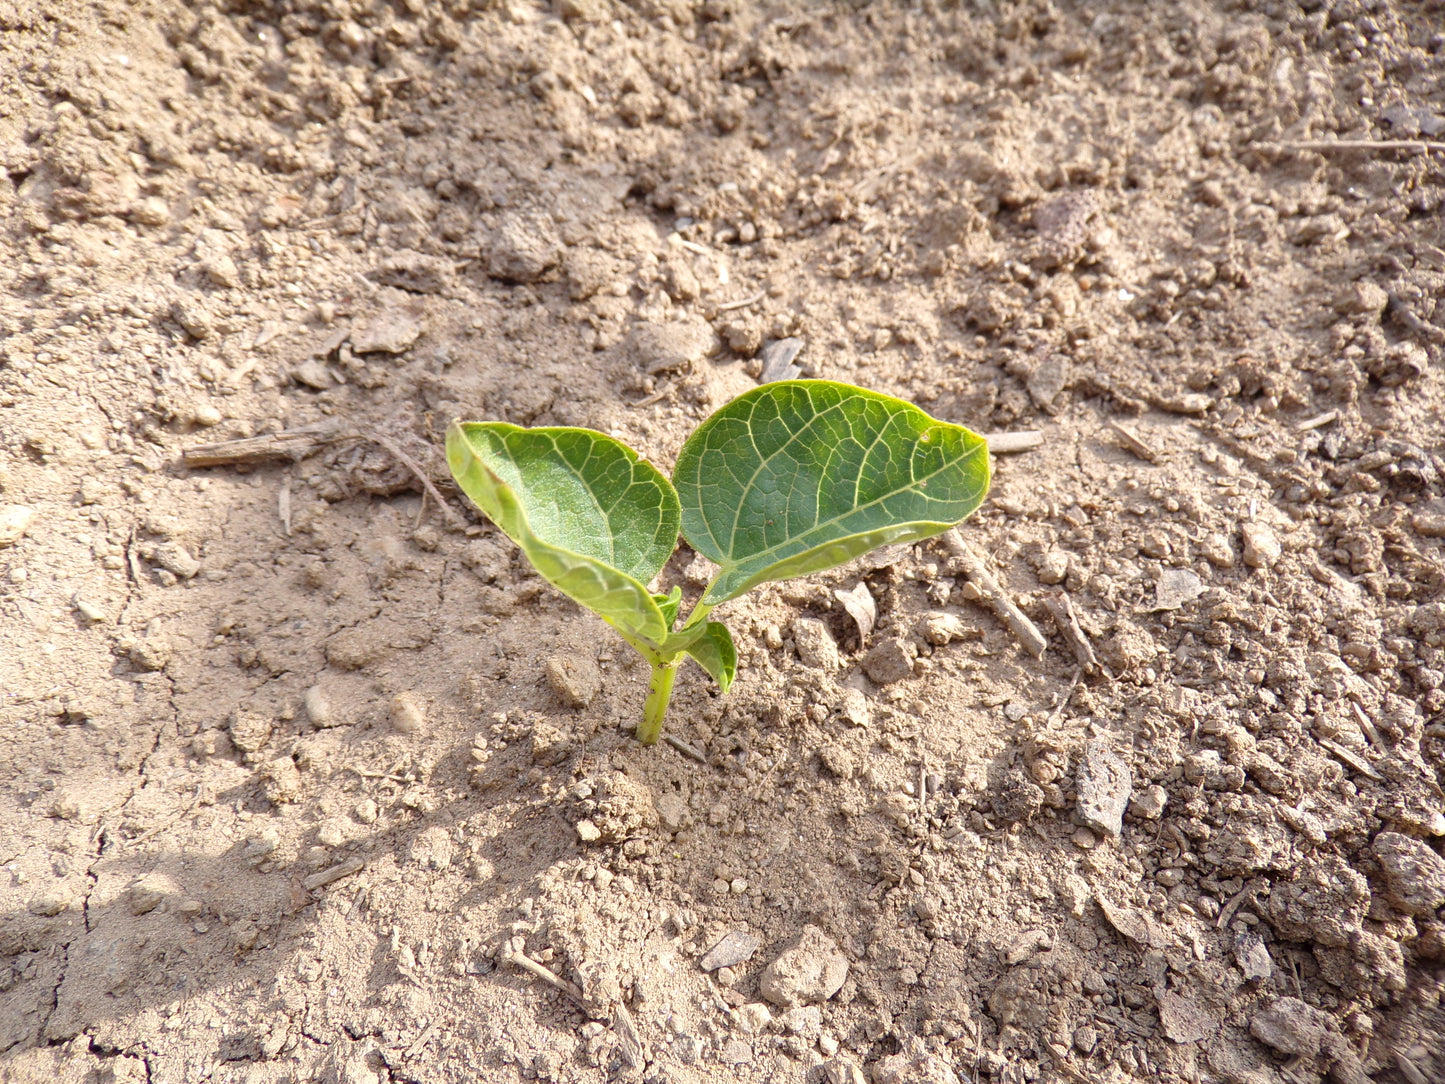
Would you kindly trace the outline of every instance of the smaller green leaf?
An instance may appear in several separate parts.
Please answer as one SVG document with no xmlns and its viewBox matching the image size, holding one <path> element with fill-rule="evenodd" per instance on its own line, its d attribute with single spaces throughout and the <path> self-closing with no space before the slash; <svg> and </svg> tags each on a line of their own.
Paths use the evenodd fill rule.
<svg viewBox="0 0 1445 1084">
<path fill-rule="evenodd" d="M 540 574 L 569 597 L 598 614 L 639 649 L 655 651 L 667 638 L 672 624 L 645 584 L 659 572 L 675 548 L 680 514 L 676 494 L 667 478 L 620 441 L 592 430 L 561 427 L 527 429 L 498 422 L 469 422 L 450 425 L 446 441 L 448 464 L 460 487 L 523 551 Z M 675 619 L 677 606 L 664 595 Z"/>
<path fill-rule="evenodd" d="M 658 606 L 662 613 L 668 629 L 672 629 L 676 623 L 682 600 L 682 592 L 680 586 L 674 586 L 670 594 L 665 595 L 659 594 L 652 594 L 653 600 Z"/>
<path fill-rule="evenodd" d="M 729 630 L 723 623 L 709 620 L 703 628 L 703 634 L 687 647 L 686 651 L 717 683 L 722 693 L 727 692 L 736 676 L 737 666 L 737 652 Z"/>
</svg>

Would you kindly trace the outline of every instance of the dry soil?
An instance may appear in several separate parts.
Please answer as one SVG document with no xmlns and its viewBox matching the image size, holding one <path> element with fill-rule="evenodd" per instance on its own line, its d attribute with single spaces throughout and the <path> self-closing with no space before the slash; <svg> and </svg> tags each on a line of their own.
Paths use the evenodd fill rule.
<svg viewBox="0 0 1445 1084">
<path fill-rule="evenodd" d="M 741 0 L 0 0 L 0 1080 L 61 1082 L 704 1081 L 914 1084 L 1167 1081 L 1273 1084 L 1445 1082 L 1445 545 L 1445 7 L 1399 0 L 1248 3 L 748 3 Z M 453 416 L 592 426 L 627 438 L 665 469 L 699 420 L 756 381 L 787 337 L 802 373 L 886 390 L 985 433 L 1039 430 L 1040 446 L 998 458 L 992 499 L 960 532 L 976 557 L 937 541 L 892 551 L 728 605 L 743 668 L 726 698 L 693 670 L 680 685 L 667 744 L 642 749 L 630 735 L 647 676 L 613 633 L 553 591 L 449 488 L 437 449 Z M 1038 658 L 993 613 L 979 561 L 1048 639 Z M 663 577 L 696 594 L 706 571 L 684 550 Z"/>
</svg>

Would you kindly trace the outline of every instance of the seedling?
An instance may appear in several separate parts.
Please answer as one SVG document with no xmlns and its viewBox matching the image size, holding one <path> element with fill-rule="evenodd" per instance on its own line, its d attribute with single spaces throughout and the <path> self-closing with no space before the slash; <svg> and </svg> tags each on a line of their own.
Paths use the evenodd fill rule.
<svg viewBox="0 0 1445 1084">
<path fill-rule="evenodd" d="M 990 482 L 987 443 L 968 429 L 935 420 L 912 403 L 844 384 L 817 379 L 762 384 L 719 409 L 690 435 L 680 451 L 671 481 L 626 444 L 597 431 L 568 427 L 524 428 L 502 422 L 453 422 L 445 438 L 449 467 L 462 490 L 526 555 L 538 572 L 564 594 L 598 614 L 647 660 L 653 674 L 636 737 L 649 746 L 658 740 L 681 660 L 690 655 L 726 692 L 736 676 L 737 651 L 727 626 L 708 617 L 714 608 L 761 584 L 834 568 L 881 545 L 917 541 L 940 534 L 979 508 Z M 719 571 L 680 626 L 681 589 L 659 595 L 648 588 L 677 547 L 679 531 L 693 549 L 719 566 Z"/>
</svg>

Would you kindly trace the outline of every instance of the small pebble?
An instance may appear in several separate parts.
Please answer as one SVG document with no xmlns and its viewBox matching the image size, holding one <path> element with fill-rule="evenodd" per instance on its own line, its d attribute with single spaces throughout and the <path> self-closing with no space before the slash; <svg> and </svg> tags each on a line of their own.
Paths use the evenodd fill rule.
<svg viewBox="0 0 1445 1084">
<path fill-rule="evenodd" d="M 737 1010 L 737 1017 L 744 1030 L 751 1034 L 757 1034 L 766 1030 L 771 1024 L 773 1019 L 772 1014 L 768 1006 L 761 1002 L 750 1002 Z"/>
<path fill-rule="evenodd" d="M 1252 521 L 1244 524 L 1242 530 L 1244 563 L 1252 568 L 1265 569 L 1273 566 L 1282 555 L 1282 547 L 1275 533 L 1264 524 Z"/>
<path fill-rule="evenodd" d="M 317 836 L 318 843 L 329 848 L 339 847 L 346 842 L 346 830 L 343 824 L 334 820 L 328 820 L 318 829 Z"/>
<path fill-rule="evenodd" d="M 1040 563 L 1038 574 L 1040 582 L 1046 585 L 1056 585 L 1064 582 L 1068 575 L 1071 560 L 1068 552 L 1058 548 L 1051 548 L 1044 555 Z"/>
<path fill-rule="evenodd" d="M 1250 1032 L 1258 1040 L 1281 1054 L 1312 1058 L 1318 1054 L 1334 1027 L 1334 1022 L 1330 1016 L 1298 999 L 1286 997 L 1276 999 L 1250 1019 Z"/>
<path fill-rule="evenodd" d="M 750 959 L 761 944 L 761 940 L 757 935 L 741 930 L 732 930 L 723 935 L 699 960 L 699 966 L 705 971 L 713 971 L 726 967 L 733 967 Z"/>
<path fill-rule="evenodd" d="M 392 309 L 383 312 L 352 332 L 351 339 L 352 351 L 357 354 L 382 353 L 397 355 L 409 349 L 423 333 L 424 325 L 420 319 L 403 310 Z"/>
<path fill-rule="evenodd" d="M 716 352 L 719 345 L 717 337 L 711 326 L 699 318 L 691 317 L 665 324 L 643 324 L 632 333 L 631 345 L 639 367 L 644 373 L 655 374 L 666 371 L 687 371 L 704 358 Z"/>
<path fill-rule="evenodd" d="M 395 695 L 392 699 L 390 707 L 390 719 L 393 729 L 402 734 L 413 734 L 418 732 L 425 726 L 426 714 L 424 704 L 416 694 L 405 691 Z"/>
<path fill-rule="evenodd" d="M 917 652 L 912 643 L 899 637 L 891 637 L 880 642 L 863 657 L 862 666 L 870 679 L 881 685 L 897 682 L 913 675 L 913 662 Z"/>
<path fill-rule="evenodd" d="M 490 277 L 508 282 L 529 283 L 539 281 L 559 264 L 564 251 L 561 239 L 551 221 L 544 217 L 510 213 L 505 216 L 492 237 L 487 262 L 487 272 Z"/>
<path fill-rule="evenodd" d="M 318 391 L 322 391 L 330 388 L 333 382 L 332 375 L 324 362 L 319 359 L 313 358 L 303 362 L 292 370 L 292 379 L 297 383 Z"/>
<path fill-rule="evenodd" d="M 1088 743 L 1076 777 L 1078 815 L 1089 826 L 1116 838 L 1122 832 L 1122 817 L 1132 791 L 1132 777 L 1128 766 L 1105 742 L 1097 740 Z"/>
<path fill-rule="evenodd" d="M 601 690 L 602 680 L 600 669 L 595 659 L 584 654 L 550 656 L 545 662 L 544 671 L 547 682 L 562 703 L 570 708 L 583 708 L 589 705 Z"/>
<path fill-rule="evenodd" d="M 340 721 L 332 706 L 329 698 L 320 685 L 309 688 L 304 697 L 304 705 L 307 716 L 313 726 L 319 729 L 337 726 Z"/>
<path fill-rule="evenodd" d="M 133 207 L 131 213 L 132 219 L 142 224 L 155 227 L 162 226 L 168 223 L 171 218 L 171 211 L 165 200 L 158 196 L 151 196 L 140 200 Z"/>
<path fill-rule="evenodd" d="M 26 908 L 31 914 L 41 917 L 54 917 L 67 909 L 69 902 L 66 897 L 57 892 L 43 894 L 30 900 Z"/>
<path fill-rule="evenodd" d="M 848 975 L 849 963 L 835 942 L 816 926 L 808 925 L 765 969 L 759 981 L 759 992 L 770 1002 L 785 1007 L 801 1003 L 826 1001 L 840 990 Z"/>
<path fill-rule="evenodd" d="M 164 898 L 166 893 L 164 884 L 152 878 L 145 878 L 132 885 L 128 892 L 128 902 L 131 913 L 137 916 L 144 915 L 155 909 Z"/>
<path fill-rule="evenodd" d="M 588 818 L 577 822 L 576 829 L 579 839 L 585 843 L 597 842 L 601 837 L 601 832 L 598 826 Z"/>
<path fill-rule="evenodd" d="M 1074 845 L 1082 850 L 1091 850 L 1097 846 L 1098 838 L 1089 828 L 1080 827 L 1073 833 L 1072 838 Z"/>
<path fill-rule="evenodd" d="M 1152 820 L 1160 817 L 1167 804 L 1168 794 L 1163 787 L 1156 784 L 1150 786 L 1140 795 L 1132 800 L 1130 808 L 1135 815 L 1142 818 Z"/>
<path fill-rule="evenodd" d="M 13 504 L 0 506 L 0 548 L 4 548 L 15 544 L 24 536 L 34 518 L 35 510 L 28 506 Z"/>
<path fill-rule="evenodd" d="M 799 617 L 792 622 L 792 630 L 795 647 L 800 661 L 809 668 L 832 672 L 840 668 L 842 661 L 836 642 L 824 622 L 815 618 Z"/>
<path fill-rule="evenodd" d="M 379 815 L 379 809 L 377 804 L 372 798 L 364 798 L 356 803 L 353 809 L 353 817 L 360 823 L 369 825 L 375 823 Z"/>
</svg>

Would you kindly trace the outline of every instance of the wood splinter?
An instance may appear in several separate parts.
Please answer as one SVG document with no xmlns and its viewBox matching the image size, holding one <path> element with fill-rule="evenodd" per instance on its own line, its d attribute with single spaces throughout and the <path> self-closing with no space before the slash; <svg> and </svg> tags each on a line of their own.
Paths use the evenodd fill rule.
<svg viewBox="0 0 1445 1084">
<path fill-rule="evenodd" d="M 528 956 L 523 952 L 510 948 L 510 941 L 503 940 L 501 959 L 519 967 L 564 993 L 580 1007 L 588 1011 L 584 992 L 579 986 L 559 976 L 544 965 Z M 630 1068 L 635 1068 L 643 1063 L 643 1050 L 632 1016 L 625 1004 L 619 1002 L 615 1005 L 611 1023 L 612 1029 L 619 1039 L 619 1049 Z"/>
<path fill-rule="evenodd" d="M 1086 676 L 1093 675 L 1099 668 L 1097 657 L 1073 610 L 1069 596 L 1064 592 L 1060 591 L 1044 596 L 1043 603 L 1060 632 L 1073 651 L 1081 669 Z"/>
<path fill-rule="evenodd" d="M 1042 657 L 1048 642 L 1038 628 L 1007 595 L 987 568 L 984 559 L 963 540 L 956 528 L 951 528 L 941 536 L 943 544 L 958 568 L 980 593 L 980 601 L 990 609 L 1008 626 L 1025 650 L 1035 658 Z"/>
</svg>

